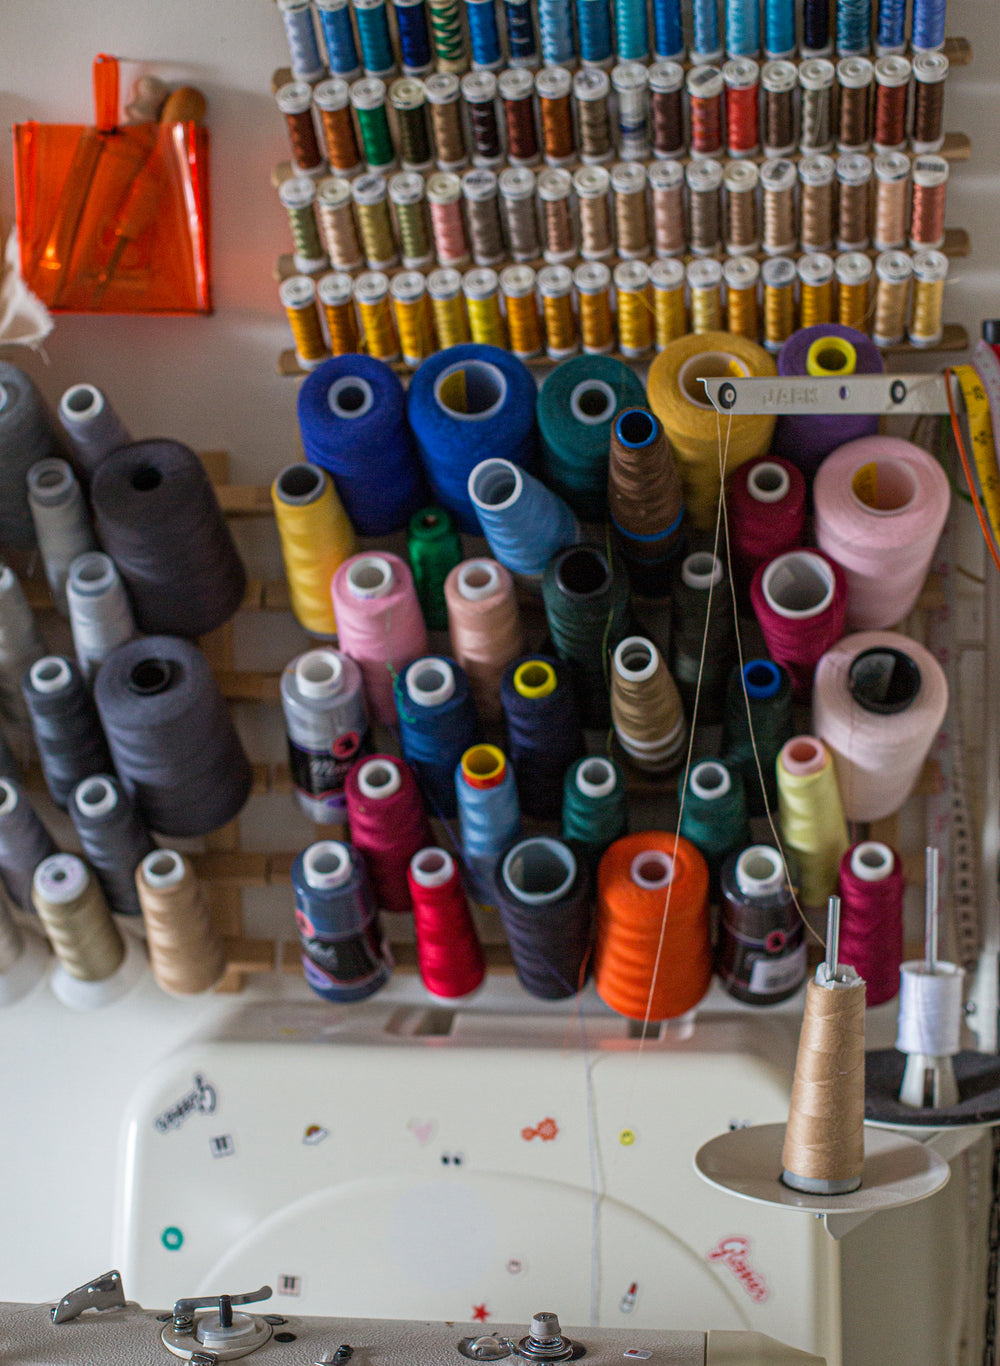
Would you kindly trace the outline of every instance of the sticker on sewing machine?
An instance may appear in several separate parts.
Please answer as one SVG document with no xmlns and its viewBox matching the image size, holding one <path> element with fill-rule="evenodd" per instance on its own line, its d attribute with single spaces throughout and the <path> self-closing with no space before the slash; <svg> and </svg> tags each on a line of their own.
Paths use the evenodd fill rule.
<svg viewBox="0 0 1000 1366">
<path fill-rule="evenodd" d="M 637 1137 L 635 1130 L 631 1128 L 623 1128 L 618 1135 L 618 1141 L 621 1146 L 630 1147 L 635 1144 Z"/>
<path fill-rule="evenodd" d="M 329 1131 L 323 1126 L 315 1124 L 311 1124 L 306 1127 L 304 1131 L 302 1140 L 303 1144 L 312 1146 L 320 1143 L 326 1139 L 329 1135 Z"/>
<path fill-rule="evenodd" d="M 223 1158 L 235 1155 L 235 1144 L 233 1138 L 230 1134 L 222 1134 L 210 1138 L 209 1143 L 213 1158 Z"/>
<path fill-rule="evenodd" d="M 623 1357 L 627 1359 L 646 1361 L 650 1359 L 653 1355 L 652 1350 L 635 1348 L 628 1348 L 623 1353 Z"/>
<path fill-rule="evenodd" d="M 464 1155 L 460 1152 L 446 1152 L 441 1153 L 441 1165 L 458 1167 L 464 1164 Z"/>
<path fill-rule="evenodd" d="M 277 1294 L 292 1297 L 297 1297 L 302 1295 L 302 1277 L 295 1275 L 282 1274 L 277 1277 Z"/>
<path fill-rule="evenodd" d="M 742 1236 L 732 1236 L 721 1239 L 716 1247 L 707 1254 L 707 1260 L 723 1263 L 740 1282 L 748 1296 L 756 1303 L 763 1303 L 768 1299 L 770 1293 L 764 1277 L 749 1265 L 750 1240 Z"/>
<path fill-rule="evenodd" d="M 184 1236 L 181 1230 L 175 1226 L 169 1226 L 162 1231 L 161 1238 L 161 1242 L 164 1248 L 169 1251 L 177 1251 L 182 1247 L 184 1240 Z"/>
<path fill-rule="evenodd" d="M 409 1119 L 407 1126 L 408 1130 L 412 1133 L 421 1146 L 425 1146 L 433 1136 L 436 1127 L 433 1120 L 427 1120 Z"/>
<path fill-rule="evenodd" d="M 521 1137 L 525 1142 L 538 1138 L 545 1142 L 553 1141 L 559 1133 L 559 1128 L 555 1119 L 551 1117 L 545 1117 L 534 1127 L 526 1127 L 521 1130 Z"/>
<path fill-rule="evenodd" d="M 193 1114 L 211 1115 L 217 1108 L 217 1089 L 201 1075 L 195 1074 L 193 1088 L 155 1118 L 154 1127 L 159 1133 L 166 1133 L 179 1128 Z"/>
<path fill-rule="evenodd" d="M 638 1296 L 638 1283 L 632 1282 L 619 1302 L 619 1311 L 624 1314 L 631 1313 L 635 1308 Z"/>
<path fill-rule="evenodd" d="M 491 1315 L 485 1303 L 474 1305 L 470 1316 L 472 1321 L 485 1322 Z"/>
<path fill-rule="evenodd" d="M 505 1264 L 505 1268 L 508 1273 L 513 1276 L 521 1275 L 525 1271 L 526 1264 L 523 1258 L 517 1257 L 510 1257 Z"/>
</svg>

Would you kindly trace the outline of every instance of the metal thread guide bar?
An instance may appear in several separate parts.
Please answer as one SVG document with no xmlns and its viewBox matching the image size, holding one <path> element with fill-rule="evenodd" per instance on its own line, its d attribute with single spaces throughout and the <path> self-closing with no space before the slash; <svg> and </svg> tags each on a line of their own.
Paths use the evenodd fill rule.
<svg viewBox="0 0 1000 1366">
<path fill-rule="evenodd" d="M 903 374 L 899 375 L 854 375 L 842 377 L 735 378 L 725 377 L 704 378 L 700 380 L 712 405 L 723 415 L 767 415 L 814 414 L 818 416 L 845 414 L 948 414 L 947 378 L 943 375 Z"/>
</svg>

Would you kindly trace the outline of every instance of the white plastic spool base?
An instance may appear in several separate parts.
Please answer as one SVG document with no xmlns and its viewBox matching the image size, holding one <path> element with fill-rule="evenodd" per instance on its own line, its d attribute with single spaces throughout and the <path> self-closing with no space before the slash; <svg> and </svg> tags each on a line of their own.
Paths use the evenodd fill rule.
<svg viewBox="0 0 1000 1366">
<path fill-rule="evenodd" d="M 875 1214 L 917 1202 L 933 1195 L 947 1184 L 950 1173 L 948 1162 L 929 1146 L 894 1131 L 865 1128 L 865 1153 L 861 1186 L 852 1193 L 828 1197 L 802 1193 L 784 1185 L 780 1179 L 786 1124 L 778 1123 L 740 1128 L 720 1135 L 703 1145 L 694 1156 L 694 1167 L 700 1177 L 713 1187 L 755 1203 L 781 1207 L 823 1217 L 827 1232 L 837 1240 Z"/>
</svg>

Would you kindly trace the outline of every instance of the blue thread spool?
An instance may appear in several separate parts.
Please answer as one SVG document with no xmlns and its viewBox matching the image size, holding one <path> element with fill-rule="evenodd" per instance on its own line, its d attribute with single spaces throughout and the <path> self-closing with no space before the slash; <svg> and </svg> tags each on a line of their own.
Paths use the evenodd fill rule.
<svg viewBox="0 0 1000 1366">
<path fill-rule="evenodd" d="M 720 40 L 716 0 L 693 0 L 692 15 L 693 37 L 691 59 L 695 65 L 718 62 L 722 55 L 722 48 Z"/>
<path fill-rule="evenodd" d="M 290 53 L 292 74 L 295 80 L 310 83 L 320 78 L 326 71 L 320 54 L 313 21 L 310 0 L 279 0 L 279 7 L 284 25 Z"/>
<path fill-rule="evenodd" d="M 503 66 L 503 56 L 496 16 L 496 12 L 494 0 L 466 0 L 466 15 L 468 24 L 473 67 L 478 69 L 497 70 Z"/>
<path fill-rule="evenodd" d="M 611 66 L 613 50 L 610 11 L 607 0 L 576 0 L 576 15 L 579 47 L 581 60 L 584 66 Z"/>
<path fill-rule="evenodd" d="M 589 756 L 579 760 L 568 769 L 565 776 L 562 817 L 562 838 L 587 860 L 592 875 L 596 873 L 597 863 L 610 844 L 628 832 L 628 804 L 624 776 L 617 763 L 605 757 Z"/>
<path fill-rule="evenodd" d="M 467 342 L 437 353 L 422 364 L 411 381 L 407 398 L 408 417 L 435 502 L 453 514 L 462 532 L 479 535 L 480 525 L 468 491 L 468 478 L 478 463 L 493 457 L 503 457 L 521 468 L 532 469 L 536 459 L 535 399 L 537 390 L 532 375 L 521 360 L 496 347 Z"/>
<path fill-rule="evenodd" d="M 304 974 L 311 988 L 324 999 L 342 1004 L 368 999 L 388 981 L 392 964 L 383 943 L 379 919 L 364 863 L 357 850 L 339 841 L 319 841 L 296 857 L 291 871 Z"/>
<path fill-rule="evenodd" d="M 943 48 L 945 39 L 946 0 L 914 0 L 912 22 L 912 46 L 915 51 L 935 51 Z"/>
<path fill-rule="evenodd" d="M 566 66 L 574 62 L 575 52 L 573 39 L 572 0 L 538 0 L 538 19 L 543 63 L 548 66 Z"/>
<path fill-rule="evenodd" d="M 764 32 L 764 42 L 765 56 L 770 60 L 787 59 L 794 54 L 796 43 L 796 33 L 794 0 L 766 0 Z"/>
<path fill-rule="evenodd" d="M 538 54 L 533 26 L 530 0 L 504 0 L 510 61 L 512 67 L 523 66 L 536 67 L 538 63 Z"/>
<path fill-rule="evenodd" d="M 502 751 L 497 746 L 481 744 L 467 749 L 455 771 L 455 782 L 463 855 L 471 894 L 483 904 L 493 904 L 495 889 L 493 878 L 498 861 L 504 850 L 519 837 L 521 828 L 520 809 L 513 770 Z"/>
<path fill-rule="evenodd" d="M 616 50 L 619 61 L 646 61 L 649 56 L 649 39 L 646 6 L 645 0 L 614 0 L 616 37 Z"/>
<path fill-rule="evenodd" d="M 424 794 L 438 816 L 450 819 L 456 816 L 458 810 L 454 779 L 455 767 L 462 755 L 477 739 L 479 727 L 466 673 L 454 660 L 438 656 L 426 656 L 411 663 L 395 680 L 394 689 L 403 755 L 416 773 Z"/>
<path fill-rule="evenodd" d="M 328 63 L 331 73 L 349 81 L 358 78 L 362 72 L 356 45 L 348 0 L 315 0 L 325 43 Z"/>
<path fill-rule="evenodd" d="M 829 56 L 832 51 L 832 43 L 830 29 L 830 9 L 829 0 L 806 0 L 803 7 L 802 56 L 806 58 Z M 904 8 L 907 0 L 898 0 Z M 881 0 L 884 9 L 886 0 Z"/>
<path fill-rule="evenodd" d="M 532 655 L 513 662 L 505 671 L 501 681 L 501 702 L 508 732 L 508 752 L 514 769 L 522 812 L 531 818 L 556 820 L 561 807 L 563 781 L 566 768 L 586 750 L 572 686 L 565 665 L 544 656 Z"/>
<path fill-rule="evenodd" d="M 425 0 L 393 0 L 399 38 L 401 60 L 404 73 L 409 76 L 420 76 L 429 72 L 433 66 L 433 62 Z"/>
<path fill-rule="evenodd" d="M 760 10 L 758 0 L 727 0 L 726 11 L 726 40 L 727 52 L 730 58 L 748 57 L 755 58 L 760 50 Z"/>
<path fill-rule="evenodd" d="M 837 49 L 839 55 L 844 56 L 869 53 L 870 48 L 871 0 L 837 0 L 836 16 L 837 20 Z"/>
<path fill-rule="evenodd" d="M 748 845 L 752 838 L 748 822 L 742 776 L 722 761 L 713 759 L 696 764 L 689 772 L 685 791 L 683 773 L 679 781 L 679 794 L 684 796 L 684 809 L 678 832 L 698 848 L 708 862 L 713 886 L 717 891 L 719 874 L 723 863 L 730 853 Z"/>
<path fill-rule="evenodd" d="M 426 501 L 423 481 L 406 419 L 405 396 L 400 380 L 385 362 L 359 355 L 349 355 L 328 359 L 309 374 L 298 395 L 298 419 L 307 460 L 329 471 L 352 524 L 361 536 L 379 536 L 405 528 L 409 519 Z"/>
<path fill-rule="evenodd" d="M 529 994 L 545 1000 L 561 1000 L 578 993 L 589 974 L 587 960 L 590 942 L 591 912 L 589 878 L 571 850 L 563 841 L 540 836 L 517 842 L 505 855 L 496 873 L 496 898 L 520 983 Z"/>
<path fill-rule="evenodd" d="M 537 415 L 541 441 L 541 475 L 546 484 L 562 497 L 583 521 L 604 521 L 608 511 L 607 485 L 611 434 L 616 415 L 624 409 L 646 404 L 645 389 L 633 370 L 619 360 L 603 356 L 579 356 L 557 366 L 545 379 L 538 394 Z"/>
<path fill-rule="evenodd" d="M 876 38 L 876 52 L 879 56 L 905 53 L 905 32 L 906 0 L 880 0 Z"/>
<path fill-rule="evenodd" d="M 495 558 L 513 572 L 536 581 L 540 578 L 549 559 L 559 550 L 580 540 L 580 528 L 570 508 L 544 485 L 507 460 L 491 459 L 478 464 L 469 476 L 469 491 L 484 534 Z"/>
<path fill-rule="evenodd" d="M 358 37 L 365 74 L 369 77 L 381 77 L 393 74 L 396 68 L 388 22 L 388 12 L 386 0 L 353 0 Z"/>
<path fill-rule="evenodd" d="M 653 0 L 654 41 L 657 60 L 674 60 L 684 56 L 684 39 L 680 0 Z"/>
</svg>

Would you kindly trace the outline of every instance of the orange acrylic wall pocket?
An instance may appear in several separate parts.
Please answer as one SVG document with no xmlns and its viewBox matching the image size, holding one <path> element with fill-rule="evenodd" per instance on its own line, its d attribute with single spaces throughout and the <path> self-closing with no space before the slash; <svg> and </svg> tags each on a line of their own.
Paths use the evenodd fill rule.
<svg viewBox="0 0 1000 1366">
<path fill-rule="evenodd" d="M 208 131 L 196 123 L 181 91 L 168 101 L 161 121 L 118 125 L 118 61 L 101 54 L 94 63 L 95 126 L 45 124 L 33 121 L 13 126 L 16 215 L 22 277 L 35 294 L 54 312 L 125 314 L 186 314 L 211 312 L 208 254 Z"/>
</svg>

